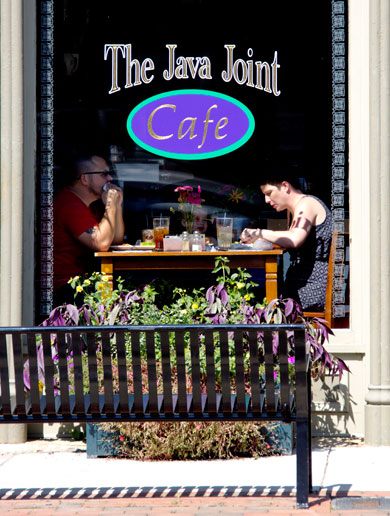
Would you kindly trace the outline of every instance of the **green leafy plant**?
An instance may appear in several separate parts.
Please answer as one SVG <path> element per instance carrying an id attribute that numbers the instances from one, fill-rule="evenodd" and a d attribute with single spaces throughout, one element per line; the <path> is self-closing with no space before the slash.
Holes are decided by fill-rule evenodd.
<path id="1" fill-rule="evenodd" d="M 47 326 L 105 325 L 165 325 L 210 323 L 216 325 L 226 323 L 254 324 L 261 323 L 304 323 L 306 327 L 306 342 L 311 355 L 313 376 L 322 376 L 327 371 L 340 377 L 348 369 L 343 361 L 327 352 L 325 346 L 332 332 L 324 320 L 316 318 L 304 318 L 300 304 L 291 299 L 275 299 L 269 304 L 256 302 L 251 290 L 255 285 L 246 269 L 231 271 L 228 260 L 224 257 L 217 257 L 215 266 L 216 284 L 206 289 L 201 288 L 190 292 L 180 288 L 174 289 L 172 303 L 161 306 L 157 305 L 158 292 L 152 283 L 138 289 L 128 290 L 121 279 L 117 280 L 115 289 L 111 292 L 107 287 L 107 278 L 97 272 L 88 277 L 75 277 L 70 282 L 76 293 L 84 297 L 84 303 L 79 307 L 70 304 L 56 307 L 42 325 Z M 210 439 L 210 445 L 215 451 L 215 457 L 231 455 L 236 446 L 235 441 L 236 430 L 229 430 L 230 443 L 221 451 L 219 445 L 226 428 L 222 423 L 214 423 L 218 426 L 188 426 L 190 439 L 179 442 L 179 433 L 175 425 L 164 428 L 165 423 L 158 423 L 158 436 L 151 440 L 148 450 L 131 451 L 148 458 L 154 446 L 157 456 L 172 457 L 196 457 L 198 452 L 192 447 L 191 454 L 186 447 L 190 440 L 197 447 L 200 441 Z M 120 424 L 115 426 L 123 438 L 123 453 L 129 456 L 132 445 L 141 441 L 141 430 L 134 427 L 125 431 Z M 251 450 L 253 441 L 263 451 L 268 449 L 257 435 L 259 428 L 255 427 L 238 428 L 247 441 L 245 450 Z M 39 379 L 44 390 L 44 366 L 42 343 L 37 341 Z M 229 363 L 233 384 L 235 375 L 235 350 L 233 340 L 230 335 L 228 341 L 230 358 Z M 206 360 L 204 346 L 200 346 L 200 358 L 202 390 L 206 384 Z M 289 339 L 289 369 L 292 382 L 294 379 L 294 342 L 292 334 Z M 276 384 L 279 380 L 279 368 L 277 360 L 278 336 L 275 332 L 273 343 L 275 361 L 273 365 Z M 140 347 L 143 372 L 146 378 L 146 346 L 145 337 L 141 331 Z M 114 389 L 118 390 L 117 360 L 114 345 L 112 351 L 112 361 Z M 74 392 L 73 356 L 70 351 L 68 361 L 70 393 Z M 101 345 L 97 340 L 98 373 L 101 389 L 103 385 Z M 215 336 L 215 359 L 217 386 L 220 376 L 219 342 Z M 191 373 L 191 358 L 188 333 L 185 339 L 185 357 L 187 371 Z M 249 372 L 249 350 L 244 331 L 244 366 Z M 175 343 L 171 335 L 172 374 L 175 375 Z M 265 361 L 261 331 L 258 342 L 260 360 Z M 29 390 L 29 369 L 27 360 L 24 371 L 25 385 Z M 157 335 L 155 345 L 156 360 L 159 360 L 161 352 Z M 167 435 L 167 447 L 164 451 L 159 440 L 163 435 Z M 126 351 L 131 357 L 131 340 L 126 340 Z M 57 354 L 57 344 L 54 338 L 52 343 L 54 359 Z M 128 372 L 128 387 L 132 389 L 132 375 Z M 83 364 L 87 368 L 87 355 L 83 354 Z M 259 371 L 264 374 L 264 362 Z M 207 433 L 209 428 L 213 429 L 212 436 Z M 59 382 L 54 386 L 57 391 Z M 198 438 L 203 431 L 203 438 Z M 88 392 L 87 384 L 84 392 Z"/>

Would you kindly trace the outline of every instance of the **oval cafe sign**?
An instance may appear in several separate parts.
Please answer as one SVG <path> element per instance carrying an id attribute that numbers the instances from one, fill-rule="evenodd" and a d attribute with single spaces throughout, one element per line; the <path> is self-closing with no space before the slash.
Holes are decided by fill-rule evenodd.
<path id="1" fill-rule="evenodd" d="M 212 91 L 197 89 L 186 89 L 167 92 L 149 98 L 137 105 L 130 113 L 127 122 L 127 130 L 132 139 L 141 147 L 152 153 L 165 157 L 192 160 L 211 158 L 232 152 L 247 142 L 253 133 L 255 125 L 254 117 L 246 106 L 232 97 Z"/>

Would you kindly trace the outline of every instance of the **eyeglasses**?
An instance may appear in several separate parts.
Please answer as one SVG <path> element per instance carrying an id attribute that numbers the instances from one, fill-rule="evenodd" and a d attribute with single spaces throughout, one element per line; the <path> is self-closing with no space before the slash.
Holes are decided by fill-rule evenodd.
<path id="1" fill-rule="evenodd" d="M 81 178 L 81 175 L 85 175 L 100 174 L 104 176 L 105 177 L 109 176 L 113 176 L 115 173 L 115 171 L 113 170 L 110 170 L 106 171 L 96 171 L 84 172 L 80 174 L 80 176 Z"/>

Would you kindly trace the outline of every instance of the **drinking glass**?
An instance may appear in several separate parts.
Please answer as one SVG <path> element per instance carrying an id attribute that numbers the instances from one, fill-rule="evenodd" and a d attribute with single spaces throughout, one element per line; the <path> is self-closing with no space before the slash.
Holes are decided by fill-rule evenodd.
<path id="1" fill-rule="evenodd" d="M 217 233 L 218 247 L 221 249 L 229 249 L 232 244 L 233 222 L 233 218 L 229 217 L 221 217 L 217 219 L 216 223 L 217 227 Z"/>
<path id="2" fill-rule="evenodd" d="M 169 229 L 170 217 L 158 217 L 153 219 L 153 227 L 155 246 L 156 249 L 163 249 L 163 242 L 164 236 L 169 234 Z"/>

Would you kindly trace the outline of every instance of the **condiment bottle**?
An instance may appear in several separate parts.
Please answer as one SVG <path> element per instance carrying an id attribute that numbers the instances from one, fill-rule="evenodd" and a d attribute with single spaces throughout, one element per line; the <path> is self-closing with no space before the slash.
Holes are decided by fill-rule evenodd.
<path id="1" fill-rule="evenodd" d="M 190 251 L 190 243 L 189 236 L 188 232 L 184 231 L 182 234 L 182 251 Z"/>
<path id="2" fill-rule="evenodd" d="M 192 244 L 192 248 L 190 249 L 194 252 L 198 252 L 202 251 L 202 244 L 199 231 L 195 231 L 193 235 Z"/>

